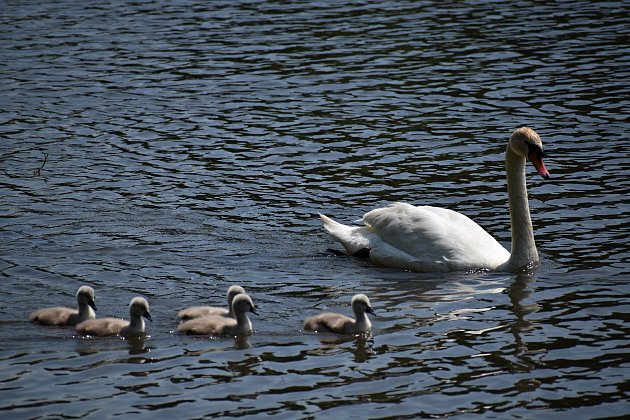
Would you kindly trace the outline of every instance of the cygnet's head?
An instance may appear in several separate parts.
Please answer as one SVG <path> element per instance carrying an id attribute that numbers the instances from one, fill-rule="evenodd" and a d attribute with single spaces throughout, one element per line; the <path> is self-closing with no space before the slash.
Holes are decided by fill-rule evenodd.
<path id="1" fill-rule="evenodd" d="M 129 307 L 130 315 L 142 316 L 151 321 L 153 321 L 149 312 L 149 305 L 146 299 L 140 297 L 136 297 L 132 299 Z"/>
<path id="2" fill-rule="evenodd" d="M 238 294 L 234 299 L 232 303 L 233 312 L 236 314 L 243 313 L 251 312 L 255 314 L 258 314 L 252 300 L 248 295 L 243 293 L 244 294 Z"/>
<path id="3" fill-rule="evenodd" d="M 95 295 L 94 291 L 91 287 L 87 286 L 81 286 L 78 290 L 76 295 L 78 304 L 86 304 L 93 308 L 92 309 L 96 311 L 96 306 L 94 301 L 95 299 Z"/>
<path id="4" fill-rule="evenodd" d="M 366 312 L 375 315 L 375 314 L 370 304 L 369 298 L 363 294 L 358 294 L 353 296 L 352 301 L 352 309 L 355 314 L 366 313 Z"/>
<path id="5" fill-rule="evenodd" d="M 246 292 L 245 291 L 242 287 L 237 285 L 232 285 L 234 286 L 230 286 L 227 292 L 227 296 L 228 304 L 232 305 L 231 304 L 236 296 L 240 294 L 244 294 Z"/>
<path id="6" fill-rule="evenodd" d="M 515 130 L 510 139 L 508 144 L 508 148 L 518 155 L 531 161 L 538 172 L 544 179 L 548 179 L 550 175 L 543 162 L 544 155 L 542 142 L 538 134 L 533 129 L 526 127 L 522 127 Z"/>

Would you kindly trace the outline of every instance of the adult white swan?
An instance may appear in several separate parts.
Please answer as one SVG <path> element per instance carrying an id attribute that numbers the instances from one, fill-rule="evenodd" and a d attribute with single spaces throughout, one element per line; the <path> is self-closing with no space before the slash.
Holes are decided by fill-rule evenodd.
<path id="1" fill-rule="evenodd" d="M 549 174 L 543 162 L 543 147 L 539 136 L 532 128 L 523 127 L 514 131 L 508 143 L 505 158 L 512 236 L 512 252 L 510 253 L 482 228 L 468 217 L 452 210 L 428 206 L 414 206 L 404 203 L 397 203 L 385 208 L 372 210 L 363 216 L 364 226 L 346 226 L 320 214 L 324 227 L 332 237 L 341 243 L 350 254 L 369 258 L 375 264 L 418 271 L 433 272 L 461 271 L 475 269 L 487 269 L 499 271 L 514 271 L 538 260 L 528 202 L 525 178 L 525 162 L 528 158 L 542 177 L 548 180 Z"/>

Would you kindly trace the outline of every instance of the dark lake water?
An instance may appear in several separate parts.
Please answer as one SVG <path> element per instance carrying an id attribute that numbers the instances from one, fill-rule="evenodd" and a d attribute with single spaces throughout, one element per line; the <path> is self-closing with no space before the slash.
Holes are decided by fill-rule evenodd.
<path id="1" fill-rule="evenodd" d="M 628 2 L 234 1 L 48 2 L 0 0 L 0 418 L 183 418 L 257 416 L 289 418 L 607 418 L 630 414 L 630 153 L 630 6 Z M 528 166 L 530 206 L 542 266 L 527 273 L 424 274 L 371 266 L 363 261 L 326 252 L 339 246 L 325 234 L 316 215 L 319 211 L 349 224 L 371 209 L 397 201 L 448 207 L 470 216 L 508 247 L 510 237 L 503 155 L 509 134 L 520 124 L 536 128 L 545 145 L 551 179 L 545 182 Z M 77 288 L 84 283 L 96 289 L 98 316 L 125 316 L 133 295 L 148 299 L 153 317 L 145 340 L 79 338 L 70 329 L 41 327 L 27 322 L 33 308 L 73 304 Z M 237 339 L 192 338 L 175 333 L 177 311 L 193 304 L 222 304 L 230 284 L 242 284 L 259 308 L 253 336 Z M 372 337 L 338 339 L 301 332 L 303 317 L 326 309 L 350 314 L 349 301 L 353 293 L 367 293 L 376 312 Z"/>

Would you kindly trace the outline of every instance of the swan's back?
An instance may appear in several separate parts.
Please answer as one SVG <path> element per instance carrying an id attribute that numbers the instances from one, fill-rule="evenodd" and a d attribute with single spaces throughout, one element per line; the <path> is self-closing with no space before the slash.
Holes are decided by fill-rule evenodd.
<path id="1" fill-rule="evenodd" d="M 358 247 L 370 248 L 369 259 L 376 264 L 420 271 L 454 271 L 481 268 L 494 269 L 507 262 L 511 254 L 482 228 L 468 217 L 452 210 L 428 206 L 414 206 L 404 203 L 396 203 L 388 207 L 372 210 L 364 215 L 363 220 L 366 226 L 358 227 L 344 226 L 322 215 L 324 226 L 330 234 L 343 244 L 351 254 L 359 251 Z"/>
<path id="2" fill-rule="evenodd" d="M 303 326 L 305 330 L 309 330 L 321 332 L 346 333 L 353 328 L 355 324 L 355 320 L 342 314 L 327 312 L 309 317 L 305 320 Z"/>
<path id="3" fill-rule="evenodd" d="M 182 310 L 178 313 L 178 317 L 183 321 L 191 320 L 191 319 L 203 317 L 208 316 L 216 316 L 229 317 L 229 310 L 224 308 L 215 307 L 207 306 L 194 306 Z"/>
<path id="4" fill-rule="evenodd" d="M 74 325 L 77 323 L 76 318 L 78 318 L 78 311 L 74 309 L 63 307 L 52 307 L 38 310 L 30 314 L 29 319 L 32 322 L 49 326 L 61 326 Z"/>
<path id="5" fill-rule="evenodd" d="M 179 332 L 191 335 L 213 335 L 217 336 L 230 335 L 237 335 L 240 331 L 239 326 L 236 320 L 217 315 L 209 315 L 209 316 L 194 318 L 186 321 L 181 324 L 177 328 Z"/>
<path id="6" fill-rule="evenodd" d="M 80 334 L 101 337 L 121 334 L 124 328 L 129 326 L 129 321 L 115 318 L 102 318 L 98 319 L 89 320 L 79 323 L 76 327 L 76 332 Z"/>

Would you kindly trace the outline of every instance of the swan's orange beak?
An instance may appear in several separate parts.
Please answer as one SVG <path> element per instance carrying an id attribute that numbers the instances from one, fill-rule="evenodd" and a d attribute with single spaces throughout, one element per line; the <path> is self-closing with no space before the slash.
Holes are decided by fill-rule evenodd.
<path id="1" fill-rule="evenodd" d="M 543 156 L 542 151 L 536 150 L 529 154 L 529 158 L 532 163 L 541 177 L 545 179 L 549 179 L 550 175 L 544 164 L 543 160 Z"/>

